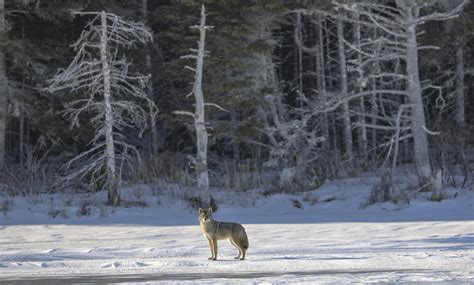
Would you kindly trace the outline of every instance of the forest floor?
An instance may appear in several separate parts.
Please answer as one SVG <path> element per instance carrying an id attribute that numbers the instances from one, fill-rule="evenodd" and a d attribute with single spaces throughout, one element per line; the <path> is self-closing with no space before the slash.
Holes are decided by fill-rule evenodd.
<path id="1" fill-rule="evenodd" d="M 241 222 L 249 235 L 250 247 L 245 261 L 235 261 L 236 250 L 226 241 L 219 242 L 218 261 L 207 261 L 209 252 L 207 243 L 200 232 L 196 213 L 179 203 L 169 203 L 163 200 L 159 206 L 154 202 L 158 197 L 141 193 L 143 200 L 149 202 L 147 207 L 122 207 L 109 211 L 106 216 L 76 216 L 74 206 L 66 207 L 68 217 L 49 217 L 48 212 L 51 208 L 62 209 L 58 203 L 47 197 L 34 199 L 14 198 L 12 209 L 6 215 L 0 214 L 0 283 L 37 284 L 58 284 L 84 282 L 97 283 L 168 283 L 172 281 L 182 283 L 220 283 L 263 282 L 312 283 L 427 282 L 468 283 L 474 281 L 474 192 L 468 189 L 448 188 L 446 194 L 448 198 L 440 202 L 430 202 L 422 192 L 407 204 L 382 203 L 363 208 L 359 207 L 368 196 L 373 178 L 340 180 L 326 183 L 323 187 L 310 193 L 295 195 L 277 194 L 265 197 L 250 193 L 241 193 L 237 196 L 223 192 L 216 195 L 221 201 L 220 208 L 214 215 L 215 220 Z"/>

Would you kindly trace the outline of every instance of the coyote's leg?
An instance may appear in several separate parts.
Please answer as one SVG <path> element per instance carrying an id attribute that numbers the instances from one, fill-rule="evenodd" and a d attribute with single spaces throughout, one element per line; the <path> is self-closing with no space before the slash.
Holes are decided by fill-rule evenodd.
<path id="1" fill-rule="evenodd" d="M 240 259 L 241 255 L 241 250 L 240 248 L 234 240 L 235 239 L 231 238 L 229 240 L 232 245 L 237 248 L 238 252 L 238 256 L 234 257 L 234 259 Z"/>
<path id="2" fill-rule="evenodd" d="M 241 256 L 240 260 L 244 260 L 245 259 L 246 249 L 244 248 L 242 248 L 242 258 Z"/>
<path id="3" fill-rule="evenodd" d="M 212 240 L 207 237 L 206 238 L 208 242 L 210 251 L 211 251 L 211 255 L 207 258 L 210 260 L 212 260 L 214 257 L 214 250 L 212 242 Z"/>
<path id="4" fill-rule="evenodd" d="M 217 258 L 217 239 L 215 238 L 210 241 L 212 241 L 213 249 L 214 249 L 213 252 L 214 255 L 212 260 L 216 260 Z"/>

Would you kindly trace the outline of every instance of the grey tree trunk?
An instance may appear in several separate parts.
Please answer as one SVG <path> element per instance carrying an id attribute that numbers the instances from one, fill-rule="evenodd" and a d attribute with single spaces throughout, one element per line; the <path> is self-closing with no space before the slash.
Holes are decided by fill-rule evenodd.
<path id="1" fill-rule="evenodd" d="M 19 163 L 22 169 L 23 165 L 24 159 L 24 148 L 25 150 L 24 141 L 24 128 L 25 124 L 24 115 L 23 109 L 20 108 L 19 121 Z"/>
<path id="2" fill-rule="evenodd" d="M 113 117 L 111 101 L 111 94 L 110 69 L 107 57 L 107 20 L 105 11 L 102 11 L 101 18 L 102 30 L 100 48 L 100 54 L 102 66 L 103 81 L 104 87 L 103 100 L 105 111 L 105 116 L 104 131 L 106 142 L 105 156 L 106 158 L 106 169 L 108 193 L 108 203 L 113 206 L 117 206 L 120 200 L 119 185 L 116 173 L 115 148 L 114 144 L 113 131 L 114 118 Z"/>
<path id="3" fill-rule="evenodd" d="M 360 97 L 359 106 L 360 107 L 358 119 L 359 121 L 358 125 L 359 133 L 358 145 L 359 153 L 366 157 L 367 149 L 367 130 L 365 122 L 365 104 L 364 97 Z M 354 31 L 354 35 L 356 43 L 357 48 L 361 48 L 361 27 L 359 21 L 360 17 L 357 13 L 355 21 L 356 20 Z M 362 54 L 357 52 L 357 66 L 361 66 L 362 62 Z M 363 92 L 363 88 L 359 86 L 359 92 Z M 359 74 L 359 76 L 363 77 L 363 74 Z"/>
<path id="4" fill-rule="evenodd" d="M 200 37 L 198 48 L 196 67 L 196 73 L 194 86 L 195 108 L 195 124 L 197 145 L 196 168 L 197 182 L 200 195 L 200 199 L 203 207 L 207 207 L 211 206 L 211 197 L 209 191 L 209 184 L 207 160 L 208 136 L 205 119 L 205 108 L 204 97 L 202 89 L 202 81 L 204 65 L 206 26 L 206 17 L 204 4 L 202 5 L 200 26 L 199 25 Z"/>
<path id="5" fill-rule="evenodd" d="M 2 46 L 0 49 L 0 171 L 3 171 L 5 164 L 5 146 L 6 130 L 7 108 L 8 82 L 6 73 L 5 58 L 5 54 Z M 0 42 L 5 43 L 6 41 L 6 34 L 5 11 L 5 5 L 4 0 L 0 0 Z"/>
<path id="6" fill-rule="evenodd" d="M 343 24 L 341 18 L 337 18 L 337 27 L 338 47 L 339 57 L 341 93 L 341 100 L 344 100 L 342 104 L 343 128 L 343 134 L 345 153 L 347 159 L 352 160 L 353 158 L 353 143 L 351 129 L 351 121 L 349 109 L 349 103 L 347 99 L 348 95 L 347 68 L 346 70 L 346 57 L 344 43 Z"/>
<path id="7" fill-rule="evenodd" d="M 297 45 L 298 52 L 297 55 L 297 62 L 298 86 L 298 90 L 301 96 L 303 93 L 303 50 L 302 45 Z M 297 13 L 296 27 L 295 28 L 297 29 L 296 33 L 298 34 L 298 38 L 302 41 L 302 20 L 301 13 Z M 299 103 L 302 104 L 302 102 Z"/>
<path id="8" fill-rule="evenodd" d="M 336 123 L 334 114 L 328 114 L 328 129 L 331 132 L 329 136 L 330 142 L 330 146 L 335 153 L 339 160 L 338 135 L 336 129 Z M 332 64 L 331 63 L 332 54 L 331 52 L 332 48 L 332 44 L 329 36 L 326 37 L 325 46 L 326 53 L 325 55 L 328 60 L 327 61 L 327 90 L 334 91 L 333 84 Z M 326 29 L 330 29 L 327 22 L 325 24 Z M 330 31 L 327 32 L 330 33 Z"/>
<path id="9" fill-rule="evenodd" d="M 322 104 L 326 105 L 327 99 L 327 91 L 325 75 L 325 66 L 324 43 L 323 24 L 322 17 L 319 13 L 316 17 L 318 36 L 318 52 L 316 61 L 317 77 L 317 83 L 319 96 L 321 97 Z M 325 111 L 323 117 L 322 128 L 321 126 L 322 131 L 322 135 L 324 139 L 323 148 L 326 149 L 328 148 L 329 140 L 328 115 Z"/>
<path id="10" fill-rule="evenodd" d="M 240 160 L 240 148 L 238 138 L 237 140 L 238 134 L 239 120 L 238 116 L 239 112 L 238 113 L 238 108 L 233 108 L 230 113 L 231 120 L 233 131 L 233 141 L 232 146 L 233 158 L 235 166 L 237 166 Z"/>
<path id="11" fill-rule="evenodd" d="M 150 82 L 149 82 L 147 91 L 149 99 L 152 101 L 155 101 L 154 94 L 153 82 L 152 69 L 152 59 L 153 41 L 149 44 L 152 45 L 148 47 L 146 56 L 145 61 L 146 69 L 149 74 L 150 78 Z M 150 120 L 149 118 L 151 137 L 151 147 L 152 155 L 155 156 L 158 154 L 158 134 L 156 121 L 156 117 L 154 112 L 150 112 Z M 148 13 L 148 9 L 147 0 L 142 0 L 142 12 L 143 22 L 146 22 Z"/>
<path id="12" fill-rule="evenodd" d="M 377 93 L 374 92 L 370 99 L 371 101 L 371 105 L 370 112 L 372 116 L 371 123 L 376 126 L 378 122 L 377 120 L 378 110 L 377 97 Z M 372 128 L 371 133 L 371 148 L 374 150 L 377 146 L 377 130 L 374 128 Z M 374 61 L 373 65 L 374 73 L 378 75 L 381 71 L 379 62 Z M 375 76 L 372 80 L 372 90 L 374 91 L 378 89 L 379 82 Z M 374 56 L 380 53 L 380 44 L 378 44 L 374 52 Z M 372 151 L 373 155 L 372 154 L 372 158 L 375 162 L 377 158 L 376 151 L 375 151 Z M 378 37 L 377 33 L 377 29 L 374 29 L 374 33 L 373 37 L 376 38 Z"/>
<path id="13" fill-rule="evenodd" d="M 439 169 L 438 171 L 436 171 L 434 176 L 432 180 L 432 193 L 431 200 L 440 202 L 439 201 L 443 200 L 444 196 L 443 186 L 442 179 L 442 173 Z"/>
<path id="14" fill-rule="evenodd" d="M 406 65 L 408 80 L 408 94 L 412 108 L 412 131 L 414 142 L 414 153 L 417 172 L 421 186 L 427 185 L 430 189 L 432 174 L 428 149 L 429 148 L 426 130 L 425 114 L 422 97 L 422 93 L 419 76 L 418 55 L 418 51 L 416 29 L 415 19 L 417 15 L 410 14 L 408 17 L 407 38 L 406 61 Z"/>
<path id="15" fill-rule="evenodd" d="M 464 91 L 465 87 L 464 80 L 465 73 L 464 66 L 464 59 L 463 40 L 460 38 L 457 42 L 456 53 L 456 101 L 455 116 L 455 120 L 460 127 L 465 126 L 466 122 L 465 119 L 465 108 Z"/>

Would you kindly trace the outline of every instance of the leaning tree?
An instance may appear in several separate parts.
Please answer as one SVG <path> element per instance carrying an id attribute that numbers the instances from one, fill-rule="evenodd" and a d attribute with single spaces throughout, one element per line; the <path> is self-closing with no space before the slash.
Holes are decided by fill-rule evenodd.
<path id="1" fill-rule="evenodd" d="M 133 47 L 139 43 L 146 43 L 152 39 L 152 35 L 147 27 L 140 23 L 127 22 L 114 14 L 103 12 L 74 12 L 75 15 L 89 16 L 93 17 L 85 27 L 80 37 L 73 46 L 78 53 L 68 67 L 59 71 L 49 82 L 48 91 L 53 92 L 67 90 L 77 95 L 76 99 L 65 104 L 65 114 L 71 121 L 71 127 L 79 126 L 82 118 L 91 118 L 88 122 L 93 126 L 95 133 L 86 151 L 78 155 L 66 164 L 67 168 L 72 170 L 67 179 L 82 178 L 89 174 L 92 183 L 104 182 L 108 192 L 108 203 L 113 206 L 117 206 L 120 200 L 119 184 L 120 180 L 120 174 L 117 168 L 118 162 L 123 161 L 130 153 L 138 155 L 136 149 L 126 142 L 126 130 L 137 129 L 141 134 L 146 127 L 150 112 L 155 112 L 156 107 L 144 90 L 149 77 L 131 71 L 132 66 L 122 54 L 123 49 Z M 77 164 L 84 159 L 87 163 Z"/>

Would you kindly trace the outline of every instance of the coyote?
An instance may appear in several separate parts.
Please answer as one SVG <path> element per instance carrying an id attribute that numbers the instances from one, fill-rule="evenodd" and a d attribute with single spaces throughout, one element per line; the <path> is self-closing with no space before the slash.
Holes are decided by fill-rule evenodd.
<path id="1" fill-rule="evenodd" d="M 244 260 L 246 251 L 249 246 L 247 235 L 243 226 L 239 224 L 235 223 L 227 222 L 219 222 L 214 220 L 212 216 L 212 208 L 205 210 L 199 207 L 199 218 L 200 226 L 201 230 L 208 241 L 211 252 L 211 256 L 207 259 L 212 260 L 217 260 L 217 240 L 228 239 L 232 245 L 238 249 L 238 255 L 234 258 L 237 259 Z"/>

